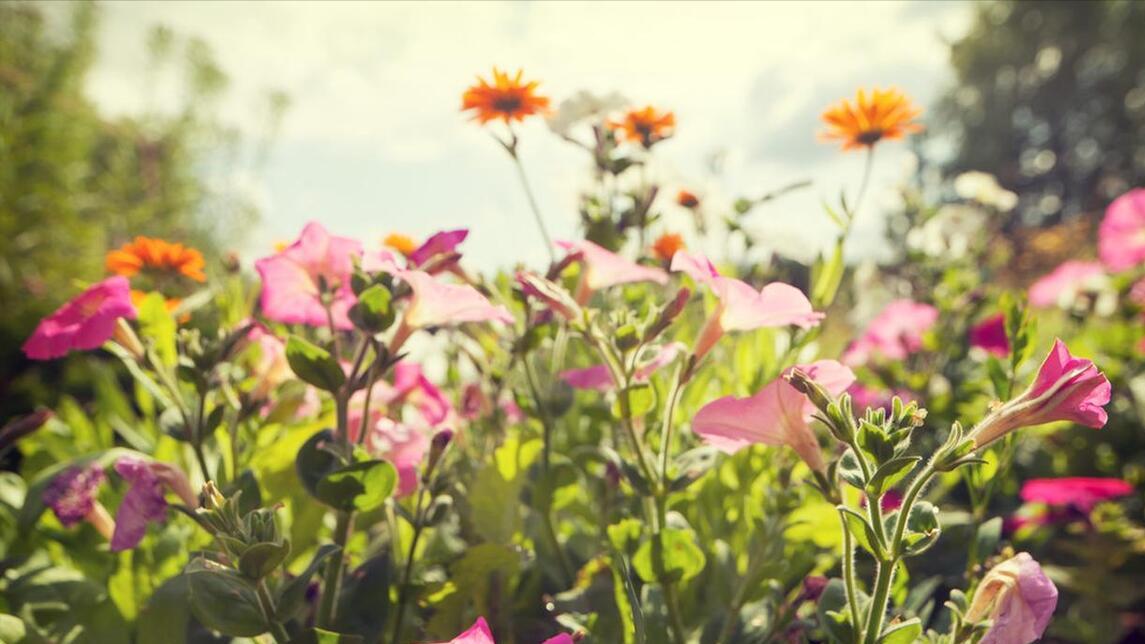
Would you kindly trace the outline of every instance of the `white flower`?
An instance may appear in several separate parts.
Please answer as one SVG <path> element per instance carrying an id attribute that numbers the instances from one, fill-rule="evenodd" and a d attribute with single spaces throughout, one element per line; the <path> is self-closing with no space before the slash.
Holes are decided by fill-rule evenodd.
<path id="1" fill-rule="evenodd" d="M 994 176 L 980 171 L 971 171 L 960 174 L 954 181 L 955 192 L 963 199 L 969 199 L 1003 212 L 1007 212 L 1013 209 L 1018 203 L 1018 195 L 1001 187 Z"/>
<path id="2" fill-rule="evenodd" d="M 627 100 L 616 91 L 603 96 L 596 95 L 586 90 L 582 90 L 561 102 L 557 110 L 546 119 L 550 130 L 559 135 L 565 137 L 570 136 L 571 129 L 585 121 L 604 117 L 609 113 L 622 108 L 628 104 Z"/>

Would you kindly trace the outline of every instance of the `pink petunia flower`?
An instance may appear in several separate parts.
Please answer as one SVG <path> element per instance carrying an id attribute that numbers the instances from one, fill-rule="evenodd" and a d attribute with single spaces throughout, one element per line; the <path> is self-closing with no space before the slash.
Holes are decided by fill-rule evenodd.
<path id="1" fill-rule="evenodd" d="M 1092 261 L 1069 260 L 1064 262 L 1030 286 L 1028 293 L 1028 299 L 1031 306 L 1039 308 L 1047 308 L 1071 301 L 1080 293 L 1090 288 L 1105 276 L 1105 270 L 1101 263 Z"/>
<path id="2" fill-rule="evenodd" d="M 841 359 L 843 363 L 854 366 L 864 364 L 874 358 L 880 358 L 893 361 L 902 360 L 921 349 L 923 334 L 931 328 L 938 319 L 938 310 L 930 305 L 906 299 L 891 301 L 869 324 L 865 332 L 847 348 Z"/>
<path id="3" fill-rule="evenodd" d="M 98 348 L 115 335 L 119 318 L 136 319 L 137 312 L 131 301 L 129 281 L 123 276 L 114 276 L 93 285 L 42 320 L 22 346 L 22 350 L 28 358 L 35 360 L 47 360 L 61 357 L 74 350 L 84 351 Z"/>
<path id="4" fill-rule="evenodd" d="M 419 469 L 430 447 L 430 438 L 424 431 L 383 417 L 373 424 L 366 437 L 366 447 L 369 453 L 389 461 L 398 471 L 398 484 L 396 496 L 400 498 L 407 496 L 417 489 L 419 478 Z"/>
<path id="5" fill-rule="evenodd" d="M 106 479 L 103 469 L 95 464 L 84 466 L 75 466 L 68 468 L 56 476 L 43 492 L 42 499 L 45 505 L 50 508 L 64 527 L 71 527 L 87 519 L 96 507 L 96 495 L 101 485 Z"/>
<path id="6" fill-rule="evenodd" d="M 496 644 L 491 631 L 487 623 L 483 617 L 479 617 L 475 623 L 468 629 L 453 639 L 446 642 L 440 642 L 436 644 Z"/>
<path id="7" fill-rule="evenodd" d="M 1050 479 L 1030 479 L 1023 484 L 1020 493 L 1020 498 L 1027 503 L 1039 503 L 1051 506 L 1069 508 L 1088 515 L 1098 503 L 1133 494 L 1134 487 L 1126 481 L 1116 478 L 1076 477 L 1065 477 Z"/>
<path id="8" fill-rule="evenodd" d="M 349 309 L 356 301 L 350 282 L 355 257 L 362 258 L 362 245 L 357 241 L 349 238 L 330 235 L 322 225 L 311 221 L 304 228 L 298 240 L 280 252 L 256 261 L 255 266 L 262 280 L 260 307 L 268 319 L 289 324 L 303 324 L 316 327 L 328 326 L 327 312 L 322 300 L 321 287 L 323 283 L 333 297 L 330 306 L 334 325 L 339 330 L 348 330 L 353 326 L 347 315 Z"/>
<path id="9" fill-rule="evenodd" d="M 441 281 L 422 271 L 401 271 L 399 276 L 408 283 L 413 292 L 413 298 L 405 313 L 404 322 L 411 328 L 452 325 L 468 322 L 496 321 L 511 324 L 514 318 L 503 306 L 491 304 L 488 299 L 473 287 L 465 284 L 452 284 Z"/>
<path id="10" fill-rule="evenodd" d="M 1139 188 L 1128 191 L 1116 199 L 1109 205 L 1098 231 L 1098 247 L 1100 259 L 1109 270 L 1114 272 L 1126 270 L 1139 265 L 1145 260 L 1145 189 Z"/>
<path id="11" fill-rule="evenodd" d="M 466 229 L 437 232 L 417 248 L 409 254 L 408 258 L 412 267 L 418 267 L 426 265 L 430 260 L 438 256 L 454 253 L 458 245 L 466 239 L 470 231 Z"/>
<path id="12" fill-rule="evenodd" d="M 560 379 L 564 381 L 573 388 L 589 390 L 610 391 L 616 387 L 607 365 L 599 364 L 589 367 L 562 371 L 559 375 Z M 648 361 L 641 364 L 635 371 L 633 375 L 636 382 L 647 382 L 654 373 L 670 363 L 687 348 L 683 343 L 676 342 L 662 346 Z"/>
<path id="13" fill-rule="evenodd" d="M 542 644 L 575 644 L 576 640 L 570 635 L 566 633 L 561 633 L 543 641 Z"/>
<path id="14" fill-rule="evenodd" d="M 817 438 L 809 423 L 815 410 L 814 404 L 781 377 L 768 384 L 756 394 L 748 398 L 724 397 L 709 403 L 699 410 L 692 421 L 693 432 L 708 444 L 728 453 L 733 453 L 748 445 L 758 443 L 776 446 L 785 445 L 791 447 L 814 471 L 825 472 L 825 465 Z M 834 360 L 821 360 L 814 363 L 797 367 L 833 395 L 838 395 L 854 382 L 856 376 L 848 367 Z"/>
<path id="15" fill-rule="evenodd" d="M 888 390 L 875 388 L 856 381 L 846 391 L 851 396 L 854 411 L 861 416 L 868 409 L 882 409 L 888 412 L 892 409 L 893 398 L 897 396 L 905 403 L 909 403 L 915 399 L 914 394 L 907 390 L 902 389 Z"/>
<path id="16" fill-rule="evenodd" d="M 394 396 L 389 403 L 401 401 L 413 404 L 427 424 L 435 428 L 456 415 L 456 411 L 446 395 L 431 381 L 426 377 L 420 365 L 402 361 L 393 368 L 394 377 L 393 382 Z"/>
<path id="17" fill-rule="evenodd" d="M 596 290 L 625 283 L 649 281 L 659 284 L 667 284 L 668 276 L 662 269 L 640 265 L 610 251 L 588 240 L 577 240 L 573 241 L 559 241 L 555 243 L 583 263 L 583 270 L 575 298 L 578 304 L 586 304 Z"/>
<path id="18" fill-rule="evenodd" d="M 1056 339 L 1053 347 L 1041 365 L 1034 381 L 1026 391 L 988 415 L 973 431 L 976 448 L 988 445 L 1013 430 L 1058 421 L 1070 421 L 1096 429 L 1103 427 L 1107 420 L 1107 413 L 1103 408 L 1111 399 L 1111 384 L 1090 360 L 1073 357 L 1061 339 Z"/>
<path id="19" fill-rule="evenodd" d="M 1009 342 L 1006 333 L 1004 315 L 999 313 L 984 320 L 972 327 L 967 335 L 971 346 L 979 348 L 994 356 L 1001 357 L 1007 356 L 1010 351 Z"/>
<path id="20" fill-rule="evenodd" d="M 195 508 L 199 503 L 184 473 L 176 467 L 164 463 L 145 460 L 133 457 L 122 457 L 114 464 L 115 471 L 131 485 L 122 501 L 115 518 L 115 529 L 111 539 L 110 549 L 114 552 L 135 548 L 145 535 L 148 523 L 165 521 L 168 504 L 165 498 L 165 488 L 175 492 L 188 507 Z"/>
<path id="21" fill-rule="evenodd" d="M 707 258 L 678 250 L 674 255 L 670 268 L 673 272 L 685 272 L 699 284 L 708 286 L 716 295 L 719 303 L 708 319 L 700 333 L 693 351 L 697 358 L 704 356 L 726 332 L 755 330 L 760 328 L 793 325 L 803 328 L 815 327 L 824 317 L 823 313 L 815 312 L 806 296 L 795 287 L 781 282 L 768 283 L 759 291 L 743 281 L 721 275 Z"/>
<path id="22" fill-rule="evenodd" d="M 966 615 L 966 621 L 972 623 L 981 622 L 989 619 L 993 622 L 979 644 L 1029 644 L 1039 639 L 1047 627 L 1057 605 L 1058 595 L 1057 589 L 1038 564 L 1028 553 L 1023 552 L 993 567 L 985 576 L 976 591 Z"/>

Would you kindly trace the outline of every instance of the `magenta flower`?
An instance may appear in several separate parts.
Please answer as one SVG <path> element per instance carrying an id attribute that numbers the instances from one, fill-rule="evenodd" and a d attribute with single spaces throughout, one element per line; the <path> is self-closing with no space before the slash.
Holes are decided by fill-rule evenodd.
<path id="1" fill-rule="evenodd" d="M 607 365 L 599 364 L 589 367 L 562 371 L 559 375 L 560 379 L 564 381 L 573 388 L 589 390 L 610 391 L 616 387 Z M 687 346 L 677 342 L 664 345 L 647 361 L 638 366 L 633 374 L 635 382 L 647 382 L 656 371 L 669 364 L 681 353 L 685 350 Z"/>
<path id="2" fill-rule="evenodd" d="M 453 406 L 446 395 L 431 381 L 426 377 L 420 365 L 402 361 L 393 368 L 394 378 L 393 384 L 394 394 L 389 404 L 400 401 L 412 403 L 419 411 L 426 423 L 436 427 L 452 417 L 457 416 Z"/>
<path id="3" fill-rule="evenodd" d="M 1006 333 L 1004 315 L 999 313 L 984 320 L 972 327 L 969 332 L 968 337 L 971 346 L 979 348 L 994 356 L 1001 357 L 1007 356 L 1010 351 L 1009 342 Z"/>
<path id="4" fill-rule="evenodd" d="M 542 644 L 575 644 L 576 640 L 570 635 L 566 633 L 561 633 L 543 641 Z"/>
<path id="5" fill-rule="evenodd" d="M 491 631 L 487 623 L 483 617 L 479 617 L 475 623 L 468 629 L 453 639 L 446 642 L 440 642 L 437 644 L 496 644 Z"/>
<path id="6" fill-rule="evenodd" d="M 363 257 L 361 244 L 353 239 L 330 235 L 322 225 L 311 221 L 304 228 L 298 240 L 277 254 L 257 260 L 255 266 L 262 280 L 260 303 L 261 309 L 268 319 L 289 324 L 302 324 L 318 327 L 328 325 L 327 311 L 322 301 L 321 287 L 323 283 L 332 297 L 331 308 L 334 327 L 346 331 L 353 326 L 347 315 L 349 309 L 356 301 L 350 282 L 354 259 Z"/>
<path id="7" fill-rule="evenodd" d="M 1108 207 L 1098 232 L 1098 249 L 1101 260 L 1108 269 L 1115 272 L 1133 268 L 1145 261 L 1145 189 L 1138 188 L 1129 191 L 1113 201 Z"/>
<path id="8" fill-rule="evenodd" d="M 931 328 L 938 319 L 938 311 L 934 306 L 905 299 L 891 301 L 869 324 L 865 332 L 848 347 L 841 359 L 843 363 L 854 366 L 863 364 L 875 358 L 880 358 L 893 361 L 902 360 L 921 349 L 923 334 Z"/>
<path id="9" fill-rule="evenodd" d="M 419 478 L 419 468 L 430 448 L 430 439 L 426 433 L 410 426 L 383 417 L 373 424 L 366 437 L 366 448 L 370 454 L 384 459 L 393 464 L 398 473 L 398 485 L 396 496 L 400 498 L 407 496 L 417 489 Z"/>
<path id="10" fill-rule="evenodd" d="M 979 644 L 1029 644 L 1039 639 L 1047 627 L 1057 604 L 1058 592 L 1054 584 L 1044 573 L 1039 565 L 1028 553 L 1023 552 L 993 567 L 985 576 L 976 591 L 966 615 L 966 620 L 971 623 L 991 620 L 991 625 Z"/>
<path id="11" fill-rule="evenodd" d="M 610 251 L 588 240 L 558 241 L 557 245 L 568 252 L 570 256 L 580 260 L 583 264 L 582 274 L 575 298 L 578 304 L 585 304 L 595 291 L 608 287 L 625 283 L 649 281 L 664 285 L 668 280 L 668 276 L 662 269 L 640 265 Z"/>
<path id="12" fill-rule="evenodd" d="M 413 298 L 405 313 L 404 323 L 411 329 L 427 327 L 453 325 L 468 322 L 499 321 L 510 325 L 514 318 L 503 306 L 491 304 L 487 298 L 470 285 L 445 283 L 422 271 L 411 270 L 402 272 L 398 275 L 408 283 L 413 292 Z"/>
<path id="13" fill-rule="evenodd" d="M 1123 480 L 1115 478 L 1067 477 L 1052 479 L 1030 479 L 1022 485 L 1020 496 L 1023 501 L 1031 503 L 1040 503 L 1050 506 L 1069 508 L 1088 515 L 1098 503 L 1133 494 L 1134 486 Z"/>
<path id="14" fill-rule="evenodd" d="M 755 330 L 760 328 L 793 325 L 805 328 L 816 326 L 825 315 L 814 311 L 810 302 L 803 293 L 793 286 L 780 282 L 767 283 L 760 291 L 740 280 L 721 276 L 708 259 L 679 250 L 673 256 L 670 269 L 675 272 L 685 272 L 699 284 L 707 285 L 715 294 L 719 302 L 702 329 L 693 352 L 698 357 L 704 356 L 726 332 Z"/>
<path id="15" fill-rule="evenodd" d="M 1073 357 L 1061 339 L 1055 339 L 1054 346 L 1043 362 L 1034 381 L 1027 390 L 986 417 L 972 433 L 977 447 L 985 446 L 1018 428 L 1043 424 L 1056 421 L 1070 421 L 1096 429 L 1103 427 L 1107 420 L 1107 413 L 1103 408 L 1111 399 L 1111 387 L 1109 381 L 1090 360 Z"/>
<path id="16" fill-rule="evenodd" d="M 454 253 L 458 245 L 466 239 L 469 233 L 468 229 L 459 229 L 450 231 L 443 231 L 434 234 L 408 256 L 409 261 L 412 267 L 422 267 L 430 260 L 438 256 Z"/>
<path id="17" fill-rule="evenodd" d="M 68 468 L 56 476 L 43 492 L 42 499 L 45 505 L 50 508 L 64 527 L 71 527 L 82 521 L 86 520 L 96 507 L 96 495 L 106 477 L 102 468 L 93 464 L 85 466 L 75 466 Z"/>
<path id="18" fill-rule="evenodd" d="M 1105 275 L 1105 270 L 1100 262 L 1072 260 L 1062 263 L 1050 273 L 1040 278 L 1029 288 L 1028 299 L 1031 306 L 1042 308 L 1051 307 L 1074 299 L 1078 293 L 1084 291 Z"/>
<path id="19" fill-rule="evenodd" d="M 47 360 L 61 357 L 74 350 L 86 351 L 97 348 L 115 335 L 117 322 L 119 318 L 136 319 L 137 311 L 131 302 L 129 281 L 124 276 L 114 276 L 92 285 L 40 322 L 21 348 L 27 357 L 34 360 Z"/>
<path id="20" fill-rule="evenodd" d="M 724 397 L 709 403 L 699 410 L 692 421 L 692 431 L 707 443 L 727 453 L 733 453 L 746 446 L 758 443 L 775 446 L 788 445 L 816 472 L 825 472 L 825 465 L 817 438 L 809 423 L 815 411 L 813 403 L 781 377 L 768 384 L 756 394 L 748 398 Z M 821 360 L 814 363 L 797 367 L 833 395 L 838 395 L 854 382 L 855 376 L 849 368 L 834 360 Z"/>
<path id="21" fill-rule="evenodd" d="M 115 471 L 131 485 L 122 501 L 115 518 L 115 527 L 110 546 L 112 551 L 116 552 L 136 547 L 145 535 L 148 523 L 165 521 L 168 504 L 165 498 L 165 488 L 175 492 L 188 507 L 195 508 L 198 504 L 197 497 L 192 490 L 185 474 L 174 466 L 133 457 L 122 457 L 114 464 Z"/>

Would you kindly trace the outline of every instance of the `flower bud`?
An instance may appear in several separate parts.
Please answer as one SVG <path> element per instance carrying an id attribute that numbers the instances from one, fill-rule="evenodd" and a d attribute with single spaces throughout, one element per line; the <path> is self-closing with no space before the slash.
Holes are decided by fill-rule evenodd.
<path id="1" fill-rule="evenodd" d="M 570 322 L 581 318 L 582 312 L 580 307 L 574 299 L 562 288 L 556 284 L 539 276 L 530 273 L 518 272 L 516 276 L 516 281 L 527 296 L 535 298 L 543 302 L 547 308 Z"/>
<path id="2" fill-rule="evenodd" d="M 125 349 L 135 360 L 139 361 L 143 359 L 144 355 L 144 348 L 140 340 L 125 318 L 117 318 L 112 340 Z"/>
<path id="3" fill-rule="evenodd" d="M 652 341 L 667 329 L 672 323 L 683 311 L 691 295 L 691 290 L 686 287 L 682 287 L 677 292 L 675 296 L 663 309 L 655 321 L 646 331 L 643 339 L 645 343 Z"/>

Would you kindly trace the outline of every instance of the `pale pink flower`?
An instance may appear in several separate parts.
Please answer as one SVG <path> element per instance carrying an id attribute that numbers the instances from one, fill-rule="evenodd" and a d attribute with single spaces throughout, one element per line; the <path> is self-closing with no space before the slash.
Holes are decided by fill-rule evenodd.
<path id="1" fill-rule="evenodd" d="M 420 365 L 403 361 L 393 367 L 393 398 L 387 403 L 392 404 L 399 401 L 409 402 L 415 406 L 427 424 L 434 426 L 440 425 L 450 418 L 456 416 L 453 406 L 446 395 L 431 381 L 426 377 Z"/>
<path id="2" fill-rule="evenodd" d="M 1004 315 L 1000 313 L 983 320 L 971 328 L 968 334 L 968 338 L 971 346 L 979 348 L 996 357 L 1006 357 L 1010 351 L 1009 342 L 1006 333 Z"/>
<path id="3" fill-rule="evenodd" d="M 616 387 L 607 365 L 602 364 L 589 367 L 562 371 L 559 375 L 560 379 L 564 381 L 573 388 L 590 390 L 609 391 Z M 647 382 L 654 373 L 670 363 L 687 348 L 683 343 L 676 342 L 665 345 L 655 352 L 652 357 L 638 366 L 633 374 L 635 382 Z"/>
<path id="4" fill-rule="evenodd" d="M 354 327 L 346 314 L 356 300 L 351 287 L 350 278 L 353 271 L 354 259 L 362 257 L 362 246 L 357 240 L 330 235 L 322 225 L 313 221 L 305 226 L 298 240 L 280 252 L 256 261 L 255 266 L 262 280 L 260 307 L 267 318 L 279 322 L 319 327 L 328 325 L 327 311 L 321 300 L 320 283 L 324 282 L 332 297 L 331 309 L 334 326 L 342 331 Z"/>
<path id="5" fill-rule="evenodd" d="M 933 326 L 938 317 L 938 311 L 934 306 L 905 299 L 891 301 L 869 324 L 865 332 L 848 347 L 841 359 L 844 363 L 853 366 L 863 364 L 874 358 L 881 358 L 887 360 L 901 360 L 921 349 L 923 334 Z"/>
<path id="6" fill-rule="evenodd" d="M 135 548 L 144 537 L 148 523 L 165 521 L 168 504 L 165 498 L 165 487 L 177 494 L 188 507 L 197 508 L 198 501 L 184 473 L 176 467 L 163 463 L 132 457 L 122 457 L 115 463 L 114 470 L 131 485 L 121 503 L 115 517 L 115 529 L 111 539 L 110 549 L 114 552 Z"/>
<path id="7" fill-rule="evenodd" d="M 775 446 L 788 445 L 815 471 L 825 472 L 825 465 L 817 438 L 809 423 L 816 408 L 806 396 L 798 391 L 783 378 L 779 377 L 767 385 L 756 394 L 748 398 L 724 397 L 709 403 L 699 410 L 692 421 L 692 431 L 707 443 L 727 453 L 733 453 L 746 446 L 757 443 Z M 814 363 L 797 367 L 834 396 L 840 394 L 855 381 L 855 375 L 849 368 L 833 360 L 821 360 Z"/>
<path id="8" fill-rule="evenodd" d="M 1107 420 L 1107 413 L 1103 408 L 1111 399 L 1111 384 L 1090 360 L 1073 357 L 1061 339 L 1056 339 L 1053 347 L 1041 365 L 1034 381 L 1027 390 L 986 417 L 972 433 L 977 447 L 985 446 L 1018 428 L 1043 424 L 1056 421 L 1071 421 L 1092 428 L 1102 428 Z"/>
<path id="9" fill-rule="evenodd" d="M 1058 592 L 1054 584 L 1044 573 L 1039 565 L 1028 553 L 1023 552 L 993 567 L 985 576 L 975 592 L 972 602 L 966 614 L 966 620 L 971 623 L 981 622 L 988 619 L 993 622 L 979 644 L 1029 644 L 1039 639 L 1047 628 L 1057 604 Z"/>
<path id="10" fill-rule="evenodd" d="M 1098 232 L 1098 246 L 1100 259 L 1110 271 L 1122 271 L 1140 265 L 1145 259 L 1145 189 L 1138 188 L 1129 191 L 1113 201 L 1108 207 Z"/>
<path id="11" fill-rule="evenodd" d="M 42 500 L 46 506 L 50 508 L 64 527 L 71 527 L 86 519 L 96 506 L 96 495 L 101 485 L 106 479 L 103 469 L 97 465 L 90 464 L 86 466 L 75 466 L 68 468 L 53 478 L 42 494 Z"/>
<path id="12" fill-rule="evenodd" d="M 1132 286 L 1128 294 L 1129 301 L 1138 306 L 1139 307 L 1145 307 L 1145 277 L 1136 281 Z"/>
<path id="13" fill-rule="evenodd" d="M 410 270 L 401 272 L 399 276 L 409 285 L 413 292 L 412 300 L 405 312 L 404 323 L 411 329 L 435 326 L 454 325 L 469 322 L 498 321 L 509 324 L 513 323 L 513 317 L 505 307 L 491 304 L 487 298 L 470 285 L 446 283 L 422 271 Z"/>
<path id="14" fill-rule="evenodd" d="M 1019 497 L 1025 502 L 1067 507 L 1088 515 L 1099 502 L 1130 495 L 1134 490 L 1133 486 L 1124 480 L 1116 478 L 1074 477 L 1065 477 L 1050 479 L 1031 479 L 1022 484 Z"/>
<path id="15" fill-rule="evenodd" d="M 130 299 L 130 286 L 126 277 L 114 276 L 92 285 L 41 321 L 22 347 L 23 351 L 28 358 L 35 360 L 46 360 L 61 357 L 74 350 L 89 350 L 97 348 L 115 335 L 119 318 L 136 319 L 137 313 Z"/>
<path id="16" fill-rule="evenodd" d="M 1029 287 L 1028 299 L 1031 306 L 1042 308 L 1054 306 L 1060 303 L 1072 300 L 1080 293 L 1088 289 L 1105 275 L 1105 270 L 1101 263 L 1092 261 L 1069 260 L 1064 262 L 1048 274 L 1040 278 Z"/>
<path id="17" fill-rule="evenodd" d="M 416 428 L 383 417 L 373 424 L 366 437 L 366 448 L 370 454 L 384 459 L 393 464 L 398 473 L 398 484 L 396 496 L 400 498 L 408 495 L 417 489 L 419 478 L 419 469 L 430 447 L 430 438 L 426 433 Z"/>
<path id="18" fill-rule="evenodd" d="M 640 265 L 587 240 L 559 241 L 556 244 L 583 263 L 582 276 L 577 289 L 576 300 L 579 304 L 585 304 L 594 292 L 601 289 L 625 283 L 648 281 L 664 285 L 668 280 L 668 276 L 662 269 Z"/>
<path id="19" fill-rule="evenodd" d="M 457 246 L 467 238 L 469 232 L 466 228 L 448 231 L 443 231 L 434 234 L 408 256 L 409 261 L 413 267 L 423 266 L 430 260 L 438 256 L 454 253 Z"/>
<path id="20" fill-rule="evenodd" d="M 487 623 L 483 617 L 479 617 L 472 627 L 447 642 L 440 642 L 436 644 L 496 644 L 491 631 Z"/>
<path id="21" fill-rule="evenodd" d="M 694 354 L 698 357 L 705 355 L 726 332 L 755 330 L 760 328 L 793 325 L 803 328 L 815 327 L 824 317 L 823 313 L 815 312 L 806 296 L 795 287 L 781 282 L 768 283 L 759 291 L 742 280 L 721 276 L 708 259 L 677 250 L 673 257 L 670 270 L 688 273 L 698 284 L 707 285 L 716 295 L 719 303 L 705 324 L 696 343 Z"/>

